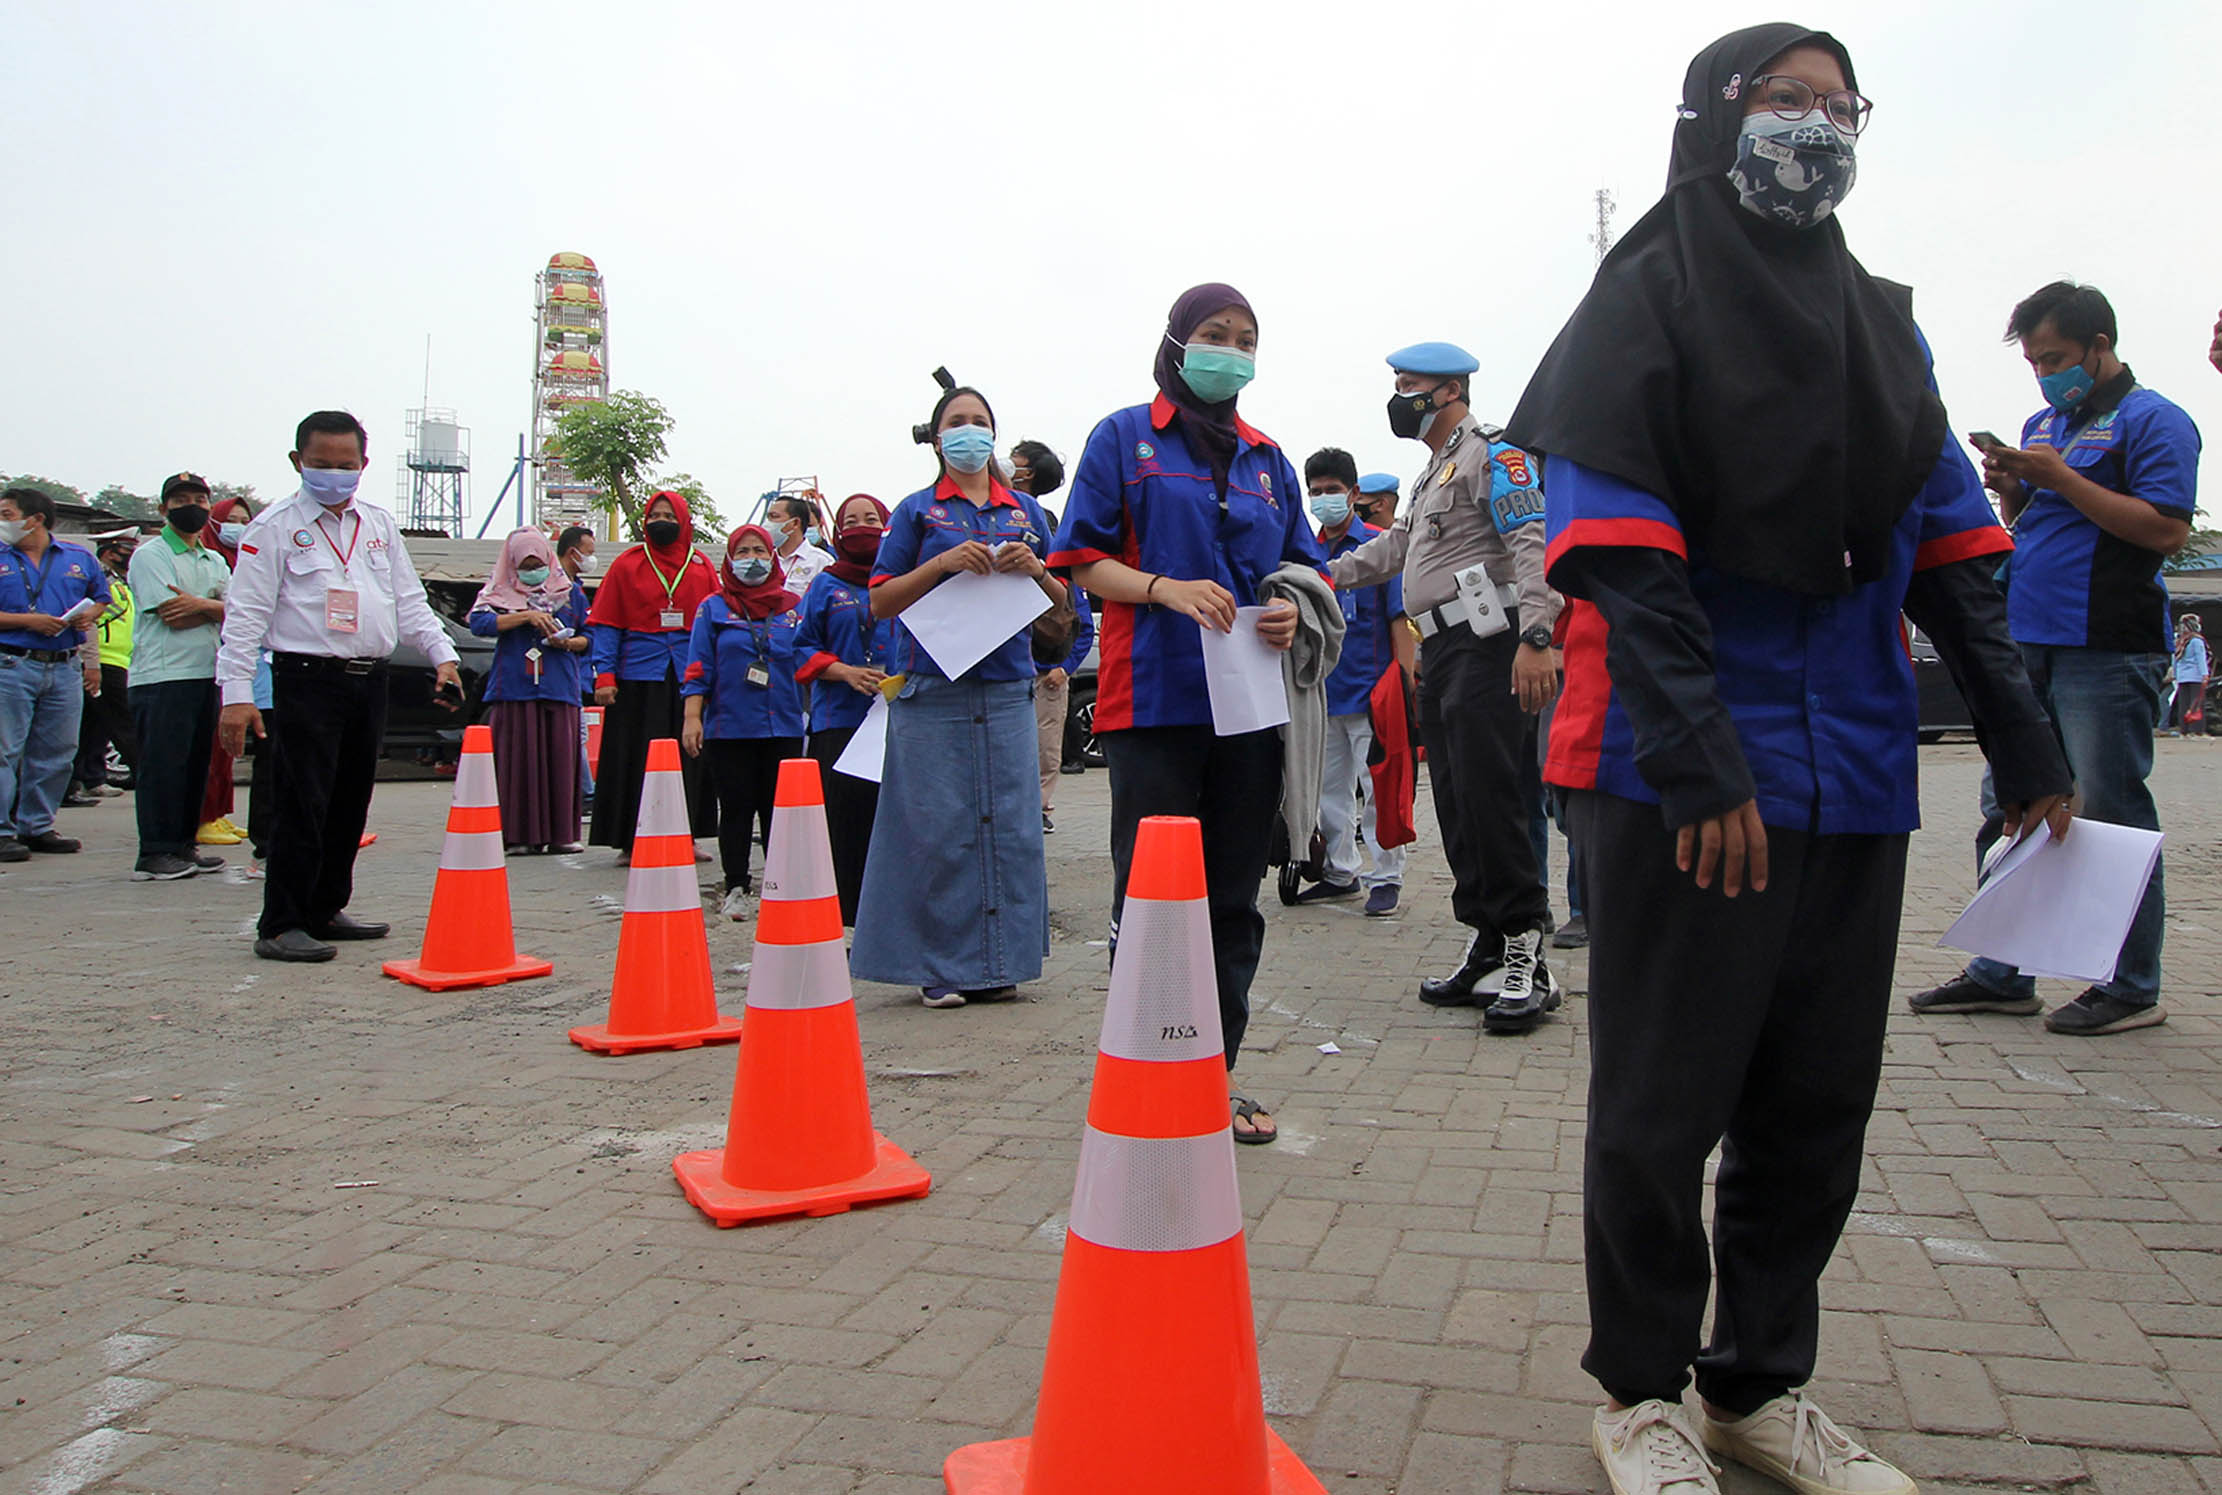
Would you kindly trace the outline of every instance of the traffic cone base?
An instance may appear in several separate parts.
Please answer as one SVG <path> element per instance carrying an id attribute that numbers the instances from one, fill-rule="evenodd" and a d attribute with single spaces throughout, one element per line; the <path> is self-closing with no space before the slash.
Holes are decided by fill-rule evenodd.
<path id="1" fill-rule="evenodd" d="M 549 975 L 553 968 L 552 961 L 521 955 L 507 966 L 470 973 L 458 973 L 427 970 L 420 959 L 384 962 L 381 969 L 386 975 L 432 991 L 443 991 L 465 987 L 482 986 Z"/>
<path id="2" fill-rule="evenodd" d="M 490 727 L 480 724 L 466 729 L 424 937 L 418 958 L 383 962 L 384 975 L 433 991 L 492 985 L 551 974 L 552 962 L 518 952 L 514 942 Z M 376 839 L 374 834 L 363 837 L 364 846 Z"/>
<path id="3" fill-rule="evenodd" d="M 947 1495 L 1020 1495 L 1024 1490 L 1033 1439 L 1020 1438 L 961 1447 L 946 1458 L 943 1473 Z M 1269 1495 L 1325 1495 L 1325 1486 L 1270 1427 L 1265 1429 Z M 1166 1486 L 1161 1488 L 1169 1494 L 1178 1486 Z"/>
<path id="4" fill-rule="evenodd" d="M 791 1190 L 745 1189 L 726 1182 L 724 1175 L 724 1148 L 681 1154 L 673 1160 L 673 1170 L 688 1200 L 721 1227 L 792 1216 L 822 1217 L 844 1212 L 856 1205 L 919 1197 L 930 1193 L 930 1174 L 901 1149 L 875 1130 L 873 1137 L 876 1160 L 870 1171 L 854 1179 Z"/>
<path id="5" fill-rule="evenodd" d="M 579 1026 L 568 1031 L 569 1040 L 593 1052 L 615 1055 L 665 1049 L 684 1049 L 708 1044 L 738 1041 L 743 1020 L 719 1014 L 715 1023 L 703 1027 L 660 1033 L 613 1032 L 608 1023 Z"/>

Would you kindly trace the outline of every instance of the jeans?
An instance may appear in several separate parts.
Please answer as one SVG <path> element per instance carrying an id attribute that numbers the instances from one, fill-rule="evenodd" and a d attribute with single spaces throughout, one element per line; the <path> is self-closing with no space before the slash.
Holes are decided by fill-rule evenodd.
<path id="1" fill-rule="evenodd" d="M 58 662 L 41 662 L 17 655 L 0 654 L 0 838 L 26 838 L 50 832 L 77 753 L 81 717 L 86 698 L 83 671 L 75 655 Z"/>
<path id="2" fill-rule="evenodd" d="M 1358 837 L 1361 831 L 1371 856 L 1372 869 L 1361 877 L 1366 887 L 1401 886 L 1408 848 L 1385 849 L 1379 844 L 1372 777 L 1366 763 L 1373 736 L 1367 712 L 1330 716 L 1326 725 L 1319 824 L 1325 839 L 1326 880 L 1342 885 L 1361 878 Z"/>
<path id="3" fill-rule="evenodd" d="M 195 855 L 195 839 L 219 710 L 218 690 L 213 679 L 183 679 L 129 687 L 129 701 L 138 738 L 151 749 L 137 767 L 135 806 L 141 859 L 165 856 L 189 859 Z"/>
<path id="4" fill-rule="evenodd" d="M 2147 783 L 2153 760 L 2153 725 L 2158 719 L 2166 655 L 2026 644 L 2021 647 L 2030 682 L 2057 730 L 2080 797 L 2079 814 L 2094 821 L 2159 830 L 2157 811 Z M 2158 1001 L 2165 912 L 2163 866 L 2157 862 L 2122 948 L 2114 979 L 2095 989 L 2131 1007 L 2151 1006 Z M 2035 996 L 2035 980 L 2002 963 L 1978 956 L 1966 967 L 1969 977 L 1989 991 L 2015 997 Z"/>

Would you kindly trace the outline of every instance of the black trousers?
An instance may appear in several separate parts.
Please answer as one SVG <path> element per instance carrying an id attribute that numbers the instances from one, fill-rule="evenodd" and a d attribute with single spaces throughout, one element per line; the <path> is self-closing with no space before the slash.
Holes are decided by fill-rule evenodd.
<path id="1" fill-rule="evenodd" d="M 256 739 L 250 734 L 246 747 L 252 762 L 249 791 L 248 830 L 250 853 L 257 861 L 266 859 L 274 818 L 274 788 L 271 781 L 275 747 L 268 739 Z M 274 712 L 264 712 L 265 730 L 270 729 Z"/>
<path id="2" fill-rule="evenodd" d="M 767 848 L 780 761 L 802 755 L 802 737 L 771 738 L 707 739 L 703 747 L 703 757 L 718 800 L 718 837 L 722 867 L 729 890 L 750 888 L 750 840 Z"/>
<path id="3" fill-rule="evenodd" d="M 387 710 L 388 678 L 383 666 L 365 676 L 295 665 L 281 658 L 273 663 L 273 712 L 267 715 L 268 745 L 275 749 L 271 777 L 274 822 L 268 847 L 264 907 L 257 931 L 265 939 L 292 929 L 319 930 L 348 905 L 352 895 L 352 872 L 371 799 Z"/>
<path id="4" fill-rule="evenodd" d="M 139 740 L 148 749 L 136 766 L 135 804 L 141 859 L 163 855 L 192 858 L 219 710 L 218 688 L 212 679 L 193 679 L 129 686 L 129 711 Z"/>
<path id="5" fill-rule="evenodd" d="M 1512 690 L 1511 669 L 1520 627 L 1516 614 L 1509 628 L 1483 640 L 1462 626 L 1442 631 L 1424 642 L 1418 696 L 1419 731 L 1428 755 L 1429 779 L 1447 860 L 1454 878 L 1452 910 L 1458 921 L 1492 940 L 1546 926 L 1549 904 L 1531 833 L 1531 818 L 1540 795 L 1535 759 L 1535 718 L 1522 710 Z"/>
<path id="6" fill-rule="evenodd" d="M 1112 937 L 1114 945 L 1139 822 L 1150 815 L 1192 816 L 1200 820 L 1216 985 L 1228 1068 L 1232 1069 L 1248 1021 L 1250 988 L 1261 956 L 1265 922 L 1256 905 L 1281 796 L 1283 744 L 1276 729 L 1219 738 L 1208 725 L 1125 729 L 1099 734 L 1110 776 L 1114 884 Z"/>
<path id="7" fill-rule="evenodd" d="M 1819 1279 L 1857 1196 L 1865 1131 L 1879 1081 L 1904 882 L 1907 836 L 1821 836 L 1769 828 L 1770 886 L 1730 900 L 1679 872 L 1658 808 L 1591 791 L 1569 795 L 1568 824 L 1582 852 L 1589 926 L 1591 1075 L 1584 1177 L 1585 1266 L 1593 1331 L 1582 1364 L 1620 1403 L 1679 1398 L 1694 1360 L 1699 1393 L 1728 1412 L 1744 1415 L 1811 1378 L 1817 1349 Z M 1702 1201 L 1706 1157 L 1720 1143 L 1712 1253 L 1718 1283 L 1712 1339 L 1699 1349 L 1709 1281 Z"/>
<path id="8" fill-rule="evenodd" d="M 102 664 L 102 693 L 87 699 L 81 721 L 79 755 L 71 777 L 76 784 L 94 786 L 107 784 L 106 753 L 111 743 L 116 747 L 128 771 L 136 772 L 138 734 L 129 695 L 128 669 L 124 666 Z"/>
<path id="9" fill-rule="evenodd" d="M 878 782 L 835 772 L 833 766 L 854 736 L 854 727 L 815 731 L 808 739 L 808 755 L 820 763 L 835 878 L 844 924 L 853 927 L 880 793 Z"/>

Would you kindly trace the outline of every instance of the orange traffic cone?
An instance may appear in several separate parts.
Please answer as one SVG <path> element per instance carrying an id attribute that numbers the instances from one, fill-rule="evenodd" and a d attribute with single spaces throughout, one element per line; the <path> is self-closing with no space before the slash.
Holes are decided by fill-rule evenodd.
<path id="1" fill-rule="evenodd" d="M 677 741 L 657 738 L 649 744 L 607 1022 L 570 1029 L 569 1039 L 587 1049 L 611 1054 L 686 1047 L 737 1039 L 742 1023 L 717 1011 Z"/>
<path id="2" fill-rule="evenodd" d="M 1138 826 L 1032 1437 L 961 1447 L 944 1462 L 949 1495 L 1187 1495 L 1324 1495 L 1324 1486 L 1265 1424 L 1212 961 L 1199 821 L 1151 816 Z"/>
<path id="3" fill-rule="evenodd" d="M 550 961 L 518 954 L 514 942 L 490 726 L 467 727 L 420 958 L 383 962 L 384 974 L 435 991 L 545 976 L 553 970 Z"/>
<path id="4" fill-rule="evenodd" d="M 791 758 L 780 767 L 726 1147 L 683 1154 L 672 1165 L 687 1198 L 721 1226 L 780 1216 L 835 1214 L 859 1203 L 925 1196 L 931 1176 L 902 1150 L 873 1129 L 828 837 L 818 762 Z"/>

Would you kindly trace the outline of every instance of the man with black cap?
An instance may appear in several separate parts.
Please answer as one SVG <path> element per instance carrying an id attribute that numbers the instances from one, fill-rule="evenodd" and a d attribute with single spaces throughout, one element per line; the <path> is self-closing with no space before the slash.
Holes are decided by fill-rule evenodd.
<path id="1" fill-rule="evenodd" d="M 1524 1033 L 1561 1004 L 1560 991 L 1541 954 L 1550 908 L 1529 827 L 1536 716 L 1555 694 L 1558 671 L 1550 645 L 1561 602 L 1544 581 L 1544 504 L 1539 465 L 1470 413 L 1470 383 L 1479 361 L 1457 345 L 1434 341 L 1397 350 L 1387 360 L 1397 379 L 1388 414 L 1394 435 L 1425 442 L 1431 454 L 1408 503 L 1383 534 L 1331 560 L 1329 572 L 1337 588 L 1372 586 L 1401 576 L 1406 614 L 1421 640 L 1418 719 L 1447 860 L 1454 875 L 1453 915 L 1476 932 L 1458 970 L 1421 984 L 1421 1000 L 1437 1006 L 1479 1005 L 1487 1032 Z"/>
<path id="2" fill-rule="evenodd" d="M 196 474 L 181 471 L 164 481 L 159 495 L 165 526 L 158 536 L 136 548 L 131 561 L 128 582 L 143 605 L 133 640 L 128 698 L 143 756 L 137 771 L 136 808 L 140 845 L 131 880 L 177 880 L 223 866 L 222 858 L 196 851 L 195 835 L 217 721 L 216 659 L 230 581 L 229 567 L 203 540 L 210 515 L 210 486 Z"/>

